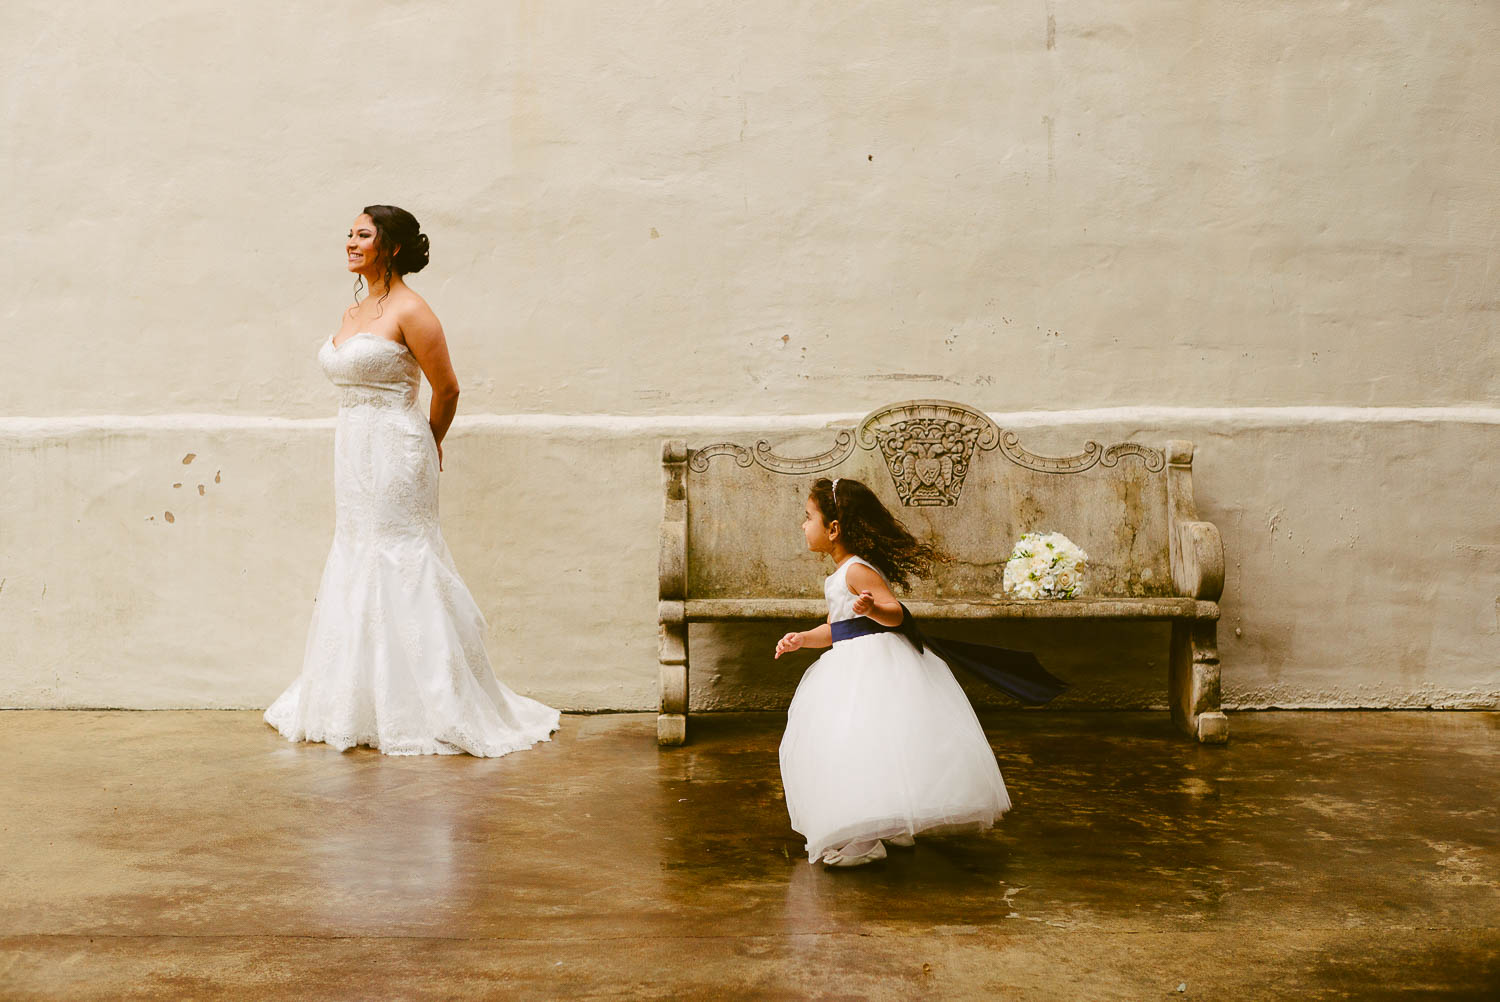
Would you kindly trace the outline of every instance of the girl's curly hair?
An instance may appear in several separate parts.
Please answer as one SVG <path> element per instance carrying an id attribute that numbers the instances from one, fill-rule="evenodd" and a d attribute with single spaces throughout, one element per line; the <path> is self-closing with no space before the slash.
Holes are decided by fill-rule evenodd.
<path id="1" fill-rule="evenodd" d="M 820 478 L 811 485 L 810 497 L 822 515 L 825 526 L 836 520 L 840 526 L 840 540 L 850 552 L 868 561 L 881 571 L 889 582 L 905 590 L 913 577 L 926 576 L 939 555 L 933 546 L 919 541 L 882 504 L 872 491 L 862 482 L 848 478 L 838 478 L 836 492 L 832 479 Z"/>

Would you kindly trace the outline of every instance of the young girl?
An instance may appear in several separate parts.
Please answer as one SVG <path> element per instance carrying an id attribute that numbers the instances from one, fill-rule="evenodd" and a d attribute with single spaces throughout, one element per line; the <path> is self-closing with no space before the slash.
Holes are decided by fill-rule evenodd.
<path id="1" fill-rule="evenodd" d="M 929 649 L 922 653 L 899 631 L 905 612 L 890 589 L 929 569 L 933 548 L 915 540 L 865 485 L 852 479 L 820 479 L 812 484 L 803 529 L 810 550 L 831 555 L 837 567 L 825 582 L 829 621 L 809 631 L 788 633 L 777 644 L 775 657 L 802 648 L 834 648 L 808 668 L 794 696 L 780 750 L 781 771 L 792 828 L 805 837 L 809 861 L 844 867 L 874 862 L 887 856 L 883 840 L 909 847 L 916 832 L 989 828 L 1011 805 L 993 753 L 968 700 L 945 662 Z"/>

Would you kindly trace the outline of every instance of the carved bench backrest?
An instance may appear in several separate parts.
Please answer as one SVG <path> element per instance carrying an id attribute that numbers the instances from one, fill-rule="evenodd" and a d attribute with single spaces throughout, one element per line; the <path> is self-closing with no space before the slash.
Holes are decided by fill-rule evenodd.
<path id="1" fill-rule="evenodd" d="M 678 469 L 686 502 L 685 598 L 818 597 L 827 559 L 806 552 L 800 527 L 807 490 L 817 476 L 850 477 L 867 483 L 916 536 L 938 543 L 950 557 L 929 579 L 916 582 L 910 594 L 918 599 L 1000 596 L 1003 565 L 1017 536 L 1028 531 L 1061 531 L 1089 553 L 1088 593 L 1116 597 L 1171 595 L 1167 454 L 1161 449 L 1129 442 L 1104 447 L 1089 441 L 1077 455 L 1059 458 L 1034 455 L 979 411 L 951 401 L 914 400 L 874 410 L 855 427 L 827 432 L 832 448 L 804 457 L 788 457 L 788 448 L 762 440 L 749 447 L 727 442 L 689 450 L 681 467 L 669 467 L 668 505 L 671 512 Z M 1174 473 L 1190 476 L 1191 445 L 1174 443 Z M 1191 517 L 1190 480 L 1176 515 Z"/>

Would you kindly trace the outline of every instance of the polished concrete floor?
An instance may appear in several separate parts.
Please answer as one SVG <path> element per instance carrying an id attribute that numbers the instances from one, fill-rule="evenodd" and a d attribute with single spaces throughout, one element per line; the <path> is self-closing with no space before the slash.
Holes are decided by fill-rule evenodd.
<path id="1" fill-rule="evenodd" d="M 783 717 L 769 713 L 695 718 L 689 747 L 657 750 L 652 715 L 569 716 L 554 742 L 497 761 L 458 757 L 395 758 L 286 743 L 247 712 L 0 712 L 0 999 L 1023 999 L 1500 999 L 1500 713 L 1278 713 L 1233 715 L 1230 745 L 1204 748 L 1178 738 L 1163 714 L 997 712 L 986 723 L 1016 807 L 993 833 L 927 839 L 867 870 L 828 872 L 808 865 L 781 805 L 776 749 Z"/>

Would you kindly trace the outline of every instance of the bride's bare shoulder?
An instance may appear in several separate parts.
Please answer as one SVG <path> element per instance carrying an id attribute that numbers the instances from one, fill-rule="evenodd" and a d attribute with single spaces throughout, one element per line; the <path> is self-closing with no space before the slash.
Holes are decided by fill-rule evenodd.
<path id="1" fill-rule="evenodd" d="M 396 307 L 396 318 L 403 331 L 412 328 L 427 330 L 442 328 L 433 310 L 421 295 L 407 288 Z"/>

